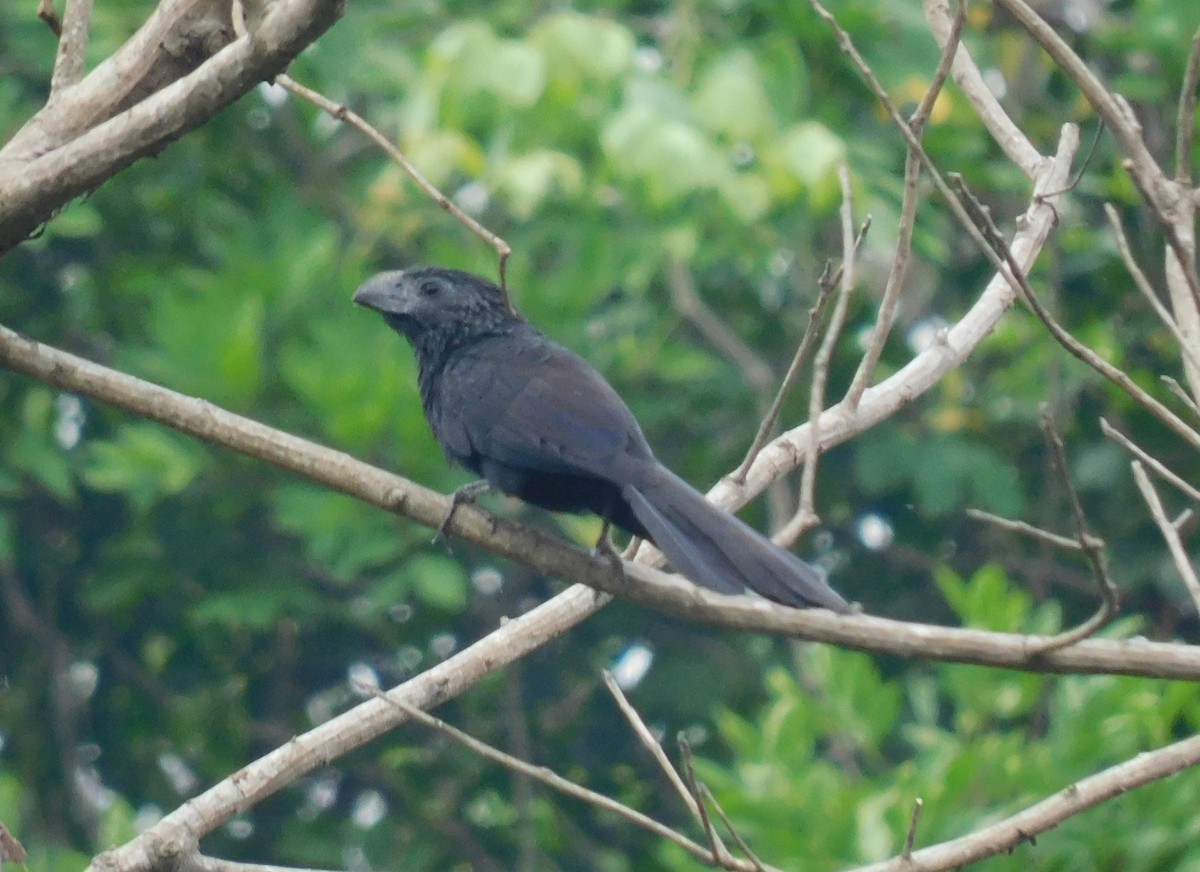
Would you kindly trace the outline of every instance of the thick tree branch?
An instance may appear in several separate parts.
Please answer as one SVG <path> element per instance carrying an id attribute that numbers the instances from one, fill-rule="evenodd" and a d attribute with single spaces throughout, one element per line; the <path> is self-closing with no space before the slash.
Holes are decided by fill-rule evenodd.
<path id="1" fill-rule="evenodd" d="M 214 9 L 229 7 L 216 0 L 165 0 L 150 21 L 118 53 L 43 109 L 0 152 L 0 256 L 22 241 L 72 198 L 91 190 L 140 157 L 157 152 L 178 137 L 208 120 L 259 82 L 283 70 L 292 58 L 335 22 L 342 9 L 342 0 L 279 0 L 271 4 L 252 33 L 225 46 L 197 66 L 196 52 L 202 53 L 222 41 L 222 31 L 212 33 Z M 203 26 L 188 28 L 191 13 L 199 16 Z M 179 77 L 190 62 L 194 70 Z M 164 83 L 164 73 L 177 76 Z"/>
<path id="2" fill-rule="evenodd" d="M 864 615 L 839 616 L 823 610 L 793 610 L 750 596 L 727 597 L 712 593 L 641 564 L 626 563 L 623 577 L 603 557 L 594 557 L 535 529 L 491 516 L 471 506 L 460 506 L 448 525 L 449 532 L 551 576 L 566 578 L 687 619 L 733 628 L 814 640 L 872 652 L 1037 671 L 1129 674 L 1154 677 L 1200 679 L 1200 647 L 1140 641 L 1092 640 L 1058 651 L 1038 655 L 1034 649 L 1045 638 L 913 624 Z M 442 521 L 449 499 L 401 477 L 258 422 L 27 339 L 0 326 L 0 365 L 31 375 L 40 380 L 163 423 L 181 431 L 246 454 L 436 529 Z M 589 604 L 557 629 L 557 633 L 582 620 L 597 608 L 595 592 L 587 590 Z"/>

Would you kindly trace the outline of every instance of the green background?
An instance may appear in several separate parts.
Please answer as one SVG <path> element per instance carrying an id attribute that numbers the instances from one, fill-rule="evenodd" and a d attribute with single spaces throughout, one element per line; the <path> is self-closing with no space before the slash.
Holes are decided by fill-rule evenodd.
<path id="1" fill-rule="evenodd" d="M 705 301 L 778 378 L 798 344 L 824 263 L 840 258 L 838 164 L 850 167 L 857 221 L 872 216 L 846 332 L 832 363 L 830 397 L 848 386 L 887 273 L 897 224 L 905 150 L 827 28 L 804 3 L 748 2 L 554 4 L 356 1 L 290 73 L 371 119 L 436 184 L 514 246 L 508 277 L 520 306 L 544 331 L 586 356 L 628 400 L 666 464 L 702 488 L 738 464 L 768 399 L 672 305 L 668 276 L 685 267 Z M 0 818 L 30 851 L 30 870 L 69 870 L 295 734 L 355 702 L 347 677 L 370 670 L 386 685 L 404 680 L 550 595 L 560 585 L 459 543 L 431 545 L 429 531 L 249 460 L 6 372 L 0 373 Z M 598 677 L 636 645 L 653 652 L 653 666 L 629 696 L 671 750 L 682 731 L 696 748 L 699 771 L 760 857 L 784 868 L 833 869 L 898 853 L 916 796 L 925 799 L 917 846 L 965 834 L 1112 764 L 1196 730 L 1200 696 L 1190 684 L 1106 677 L 1052 677 L 890 660 L 692 625 L 619 602 L 438 712 L 452 724 L 701 836 L 613 706 Z M 410 352 L 375 316 L 350 306 L 352 289 L 376 269 L 431 262 L 495 275 L 495 257 L 354 131 L 264 86 L 203 127 L 74 203 L 0 263 L 0 322 L 35 338 L 330 445 L 446 492 L 468 479 L 447 467 L 422 418 Z M 822 459 L 816 497 L 823 524 L 798 546 L 870 613 L 1008 631 L 1052 631 L 1084 619 L 1098 604 L 1084 561 L 966 519 L 970 505 L 1071 533 L 1065 498 L 1049 469 L 1036 409 L 1048 402 L 1065 434 L 1073 476 L 1122 592 L 1125 616 L 1104 634 L 1195 639 L 1195 616 L 1119 451 L 1098 432 L 1101 413 L 1193 482 L 1197 459 L 1129 400 L 1061 351 L 1025 311 L 1013 311 L 971 359 L 916 404 Z M 357 869 L 677 870 L 701 865 L 622 821 L 529 784 L 412 724 L 286 789 L 203 841 L 206 853 L 261 862 Z M 1103 219 L 1103 202 L 1115 203 L 1152 278 L 1161 279 L 1162 240 L 1103 134 L 1032 277 L 1036 290 L 1074 333 L 1163 397 L 1159 374 L 1179 375 L 1178 347 L 1134 293 Z M 1188 772 L 1084 814 L 984 869 L 1200 870 L 1200 779 Z M 1169 162 L 1178 85 L 1200 9 L 1187 0 L 1132 0 L 1057 26 L 1095 70 L 1134 103 L 1154 154 Z M 922 197 L 909 284 L 876 380 L 904 365 L 921 336 L 962 316 L 989 277 L 987 264 L 929 190 Z M 1062 122 L 1079 122 L 1089 143 L 1098 122 L 1074 89 L 1009 21 L 974 3 L 965 39 L 980 64 L 1005 85 L 1004 105 L 1041 150 L 1052 150 Z M 829 3 L 902 108 L 920 99 L 939 57 L 917 1 Z M 925 140 L 940 168 L 962 173 L 1007 229 L 1030 193 L 952 86 L 939 103 Z M 0 135 L 10 136 L 45 99 L 55 42 L 27 2 L 0 19 Z M 153 3 L 97 4 L 90 55 L 101 60 L 134 31 Z M 599 525 L 494 500 L 488 506 L 589 545 Z M 761 528 L 784 522 L 798 483 L 791 479 L 742 514 Z M 894 539 L 883 549 L 864 539 L 863 523 L 882 523 Z M 789 427 L 805 419 L 803 390 L 784 409 Z"/>

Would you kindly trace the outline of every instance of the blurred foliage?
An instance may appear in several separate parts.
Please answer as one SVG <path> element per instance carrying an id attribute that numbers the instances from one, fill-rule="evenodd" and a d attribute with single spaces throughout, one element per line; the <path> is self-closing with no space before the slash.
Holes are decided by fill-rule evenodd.
<path id="1" fill-rule="evenodd" d="M 850 166 L 858 216 L 872 215 L 846 340 L 833 361 L 831 397 L 848 385 L 885 276 L 898 217 L 904 149 L 833 39 L 808 5 L 765 2 L 558 5 L 358 2 L 292 69 L 297 78 L 352 106 L 392 135 L 427 176 L 514 246 L 509 279 L 530 318 L 599 366 L 627 399 L 667 463 L 701 486 L 737 464 L 765 398 L 672 307 L 666 276 L 682 263 L 706 302 L 777 374 L 784 370 L 806 322 L 821 268 L 840 254 L 838 164 Z M 10 374 L 0 374 L 0 817 L 30 851 L 30 870 L 69 870 L 287 738 L 353 703 L 348 674 L 400 682 L 552 593 L 554 584 L 459 544 L 430 546 L 430 532 L 263 466 Z M 353 288 L 376 268 L 428 261 L 494 274 L 494 256 L 351 130 L 265 85 L 213 121 L 74 204 L 0 264 L 0 322 L 40 339 L 337 447 L 445 491 L 466 480 L 446 466 L 422 421 L 411 359 L 394 333 L 348 303 Z M 1115 762 L 1197 729 L 1197 696 L 1188 685 L 1099 677 L 1044 677 L 894 661 L 687 625 L 619 603 L 439 712 L 452 723 L 682 826 L 687 823 L 598 683 L 598 672 L 645 646 L 654 662 L 631 696 L 650 724 L 695 745 L 703 774 L 758 853 L 776 865 L 821 869 L 883 857 L 900 849 L 915 796 L 925 798 L 919 844 L 963 834 Z M 872 613 L 1041 632 L 1078 622 L 1094 609 L 1094 586 L 1082 562 L 964 519 L 972 505 L 1069 532 L 1065 500 L 1048 467 L 1036 409 L 1048 401 L 1064 430 L 1077 484 L 1132 615 L 1109 633 L 1195 638 L 1194 618 L 1119 452 L 1098 433 L 1101 413 L 1191 481 L 1197 460 L 1130 402 L 1056 347 L 1025 312 L 1014 311 L 969 363 L 916 405 L 822 460 L 818 504 L 826 525 L 801 546 Z M 515 783 L 513 776 L 412 726 L 307 778 L 205 840 L 214 855 L 306 866 L 425 869 L 693 869 L 699 864 L 613 818 Z M 1101 215 L 1105 200 L 1120 208 L 1142 263 L 1159 278 L 1162 241 L 1103 135 L 1032 280 L 1071 330 L 1156 391 L 1159 373 L 1179 375 L 1178 349 L 1133 293 Z M 1086 60 L 1132 99 L 1154 153 L 1169 159 L 1177 89 L 1200 8 L 1181 0 L 1126 0 L 1054 22 Z M 1063 869 L 1196 869 L 1196 778 L 1182 776 L 1103 805 L 988 867 Z M 877 375 L 887 376 L 970 305 L 990 270 L 931 194 L 921 207 L 910 287 Z M 1010 23 L 974 5 L 966 40 L 1020 124 L 1047 151 L 1065 120 L 1097 126 L 1077 92 Z M 918 101 L 938 60 L 918 3 L 829 2 L 902 107 Z M 962 173 L 1003 223 L 1023 209 L 1029 190 L 951 87 L 940 100 L 925 141 L 941 167 Z M 36 110 L 49 82 L 54 40 L 29 9 L 0 21 L 0 136 L 9 136 Z M 130 34 L 154 4 L 99 4 L 91 50 L 97 61 Z M 594 520 L 550 519 L 507 502 L 491 504 L 588 543 Z M 745 515 L 765 527 L 795 498 L 787 485 Z M 796 395 L 784 413 L 801 421 L 808 398 Z"/>

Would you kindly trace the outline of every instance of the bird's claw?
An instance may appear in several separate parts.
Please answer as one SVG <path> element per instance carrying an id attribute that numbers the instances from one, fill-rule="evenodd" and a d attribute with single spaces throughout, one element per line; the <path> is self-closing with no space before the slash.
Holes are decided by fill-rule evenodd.
<path id="1" fill-rule="evenodd" d="M 603 527 L 595 545 L 592 550 L 592 556 L 604 560 L 616 575 L 624 578 L 624 566 L 621 556 L 614 547 L 609 537 L 610 523 L 606 518 L 603 523 Z"/>
<path id="2" fill-rule="evenodd" d="M 450 503 L 435 532 L 431 543 L 435 544 L 446 537 L 448 526 L 459 506 L 465 504 L 474 504 L 478 498 L 490 490 L 490 484 L 485 480 L 480 480 L 461 486 L 450 495 Z"/>

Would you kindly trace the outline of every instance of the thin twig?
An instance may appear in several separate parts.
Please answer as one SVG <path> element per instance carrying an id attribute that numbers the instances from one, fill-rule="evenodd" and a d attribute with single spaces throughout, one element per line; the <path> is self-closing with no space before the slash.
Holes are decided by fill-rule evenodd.
<path id="1" fill-rule="evenodd" d="M 1178 572 L 1196 608 L 1200 613 L 1200 581 L 1183 544 L 1177 527 L 1170 521 L 1157 491 L 1140 461 L 1134 460 L 1131 464 L 1136 483 L 1169 549 Z"/>
<path id="2" fill-rule="evenodd" d="M 1194 253 L 1191 247 L 1180 234 L 1180 227 L 1173 223 L 1173 219 L 1177 212 L 1185 210 L 1189 213 L 1194 213 L 1194 209 L 1190 205 L 1190 200 L 1185 197 L 1177 196 L 1173 201 L 1174 208 L 1168 210 L 1157 203 L 1145 179 L 1136 171 L 1137 165 L 1132 159 L 1127 158 L 1122 161 L 1122 166 L 1129 174 L 1143 199 L 1153 207 L 1149 210 L 1157 221 L 1166 239 L 1170 253 L 1174 256 L 1181 279 L 1185 284 L 1193 306 L 1200 312 L 1200 279 L 1197 275 Z M 1188 240 L 1194 240 L 1193 230 L 1185 227 Z"/>
<path id="3" fill-rule="evenodd" d="M 698 785 L 703 797 L 713 808 L 721 819 L 730 835 L 743 853 L 752 864 L 756 872 L 767 872 L 767 868 L 751 849 L 732 823 L 730 818 L 707 785 L 702 783 Z"/>
<path id="4" fill-rule="evenodd" d="M 850 299 L 856 280 L 856 257 L 859 238 L 855 235 L 853 221 L 853 193 L 847 167 L 843 164 L 837 168 L 842 191 L 841 217 L 843 245 L 842 272 L 839 290 L 824 337 L 814 357 L 808 412 L 810 424 L 808 448 L 801 477 L 799 507 L 793 522 L 787 526 L 798 535 L 816 519 L 814 492 L 820 453 L 820 420 L 824 407 L 832 358 L 846 321 Z"/>
<path id="5" fill-rule="evenodd" d="M 673 260 L 668 271 L 668 284 L 671 298 L 676 310 L 695 326 L 706 339 L 734 363 L 742 372 L 747 382 L 757 395 L 768 393 L 774 381 L 774 375 L 770 367 L 719 317 L 708 306 L 697 292 L 692 274 L 682 261 Z"/>
<path id="6" fill-rule="evenodd" d="M 733 482 L 744 483 L 746 475 L 756 458 L 769 441 L 775 429 L 783 404 L 794 388 L 818 335 L 818 330 L 835 283 L 828 282 L 829 270 L 828 263 L 818 282 L 818 295 L 815 303 L 809 312 L 809 319 L 796 352 L 769 408 L 761 421 L 757 432 L 741 464 L 729 477 Z M 842 270 L 839 266 L 836 275 L 840 276 Z"/>
<path id="7" fill-rule="evenodd" d="M 708 814 L 694 769 L 693 757 L 690 745 L 681 733 L 677 738 L 684 766 L 684 772 L 687 784 L 694 798 L 700 813 L 701 822 L 709 841 L 711 852 L 711 862 L 715 863 L 720 862 L 720 858 L 728 853 L 713 826 Z"/>
<path id="8" fill-rule="evenodd" d="M 465 212 L 423 176 L 420 172 L 392 142 L 362 117 L 346 106 L 330 100 L 318 92 L 295 81 L 285 74 L 280 74 L 276 79 L 276 83 L 298 97 L 314 104 L 336 119 L 347 122 L 366 136 L 398 164 L 428 197 L 496 251 L 499 261 L 500 287 L 505 290 L 505 298 L 510 310 L 516 310 L 507 291 L 506 278 L 506 265 L 512 249 L 502 238 L 495 234 Z"/>
<path id="9" fill-rule="evenodd" d="M 1054 533 L 1021 520 L 1005 518 L 976 508 L 968 508 L 965 513 L 969 517 L 978 521 L 991 524 L 1014 533 L 1018 533 L 1060 548 L 1073 551 L 1082 551 L 1083 547 L 1077 539 Z"/>
<path id="10" fill-rule="evenodd" d="M 1106 436 L 1119 444 L 1153 470 L 1161 477 L 1195 502 L 1200 502 L 1200 490 L 1169 469 L 1166 465 L 1140 447 L 1124 434 L 1112 427 L 1106 419 L 1102 417 L 1100 421 L 1102 433 Z"/>
<path id="11" fill-rule="evenodd" d="M 534 765 L 501 751 L 416 707 L 404 700 L 383 691 L 374 685 L 358 682 L 355 688 L 367 695 L 373 696 L 402 712 L 410 718 L 453 739 L 480 756 L 544 784 L 564 794 L 618 815 L 626 820 L 678 845 L 700 859 L 708 860 L 714 857 L 706 848 L 658 821 L 609 797 L 583 787 L 555 773 L 546 767 Z"/>
<path id="12" fill-rule="evenodd" d="M 1200 451 L 1200 434 L 1143 389 L 1126 373 L 1106 360 L 1063 328 L 1036 297 L 1024 273 L 1003 236 L 994 223 L 989 213 L 966 187 L 960 176 L 952 173 L 951 177 L 958 187 L 964 203 L 970 205 L 970 218 L 985 239 L 989 240 L 988 249 L 998 256 L 1002 273 L 1016 285 L 1022 298 L 1055 339 L 1069 352 L 1115 384 L 1194 448 Z"/>
<path id="13" fill-rule="evenodd" d="M 1200 417 L 1200 407 L 1176 379 L 1168 375 L 1161 375 L 1160 378 L 1168 388 L 1195 416 Z"/>
<path id="14" fill-rule="evenodd" d="M 875 322 L 871 330 L 869 346 L 864 353 L 843 401 L 850 410 L 856 409 L 881 356 L 897 315 L 900 296 L 912 250 L 912 239 L 919 196 L 920 157 L 908 147 L 905 165 L 904 188 L 894 254 Z M 920 137 L 953 64 L 965 19 L 965 7 L 960 1 L 956 7 L 951 29 L 930 86 L 920 103 L 907 122 L 916 137 Z"/>
<path id="15" fill-rule="evenodd" d="M 1149 280 L 1135 258 L 1116 209 L 1107 202 L 1104 206 L 1106 215 L 1112 228 L 1117 246 L 1127 269 L 1134 281 L 1135 285 L 1164 325 L 1168 328 L 1179 344 L 1182 352 L 1196 369 L 1200 369 L 1200 359 L 1185 338 L 1177 321 L 1160 301 Z"/>
<path id="16" fill-rule="evenodd" d="M 1098 632 L 1115 616 L 1119 608 L 1116 588 L 1109 578 L 1104 562 L 1103 541 L 1090 533 L 1081 501 L 1069 475 L 1064 444 L 1047 404 L 1043 403 L 1040 410 L 1041 421 L 1053 468 L 1067 497 L 1075 527 L 1079 546 L 1091 565 L 1101 598 L 1101 605 L 1094 615 L 1076 627 L 1056 635 L 1030 648 L 1035 654 L 1072 645 Z"/>
<path id="17" fill-rule="evenodd" d="M 52 0 L 39 0 L 37 14 L 38 18 L 45 22 L 55 36 L 61 38 L 62 32 L 62 23 L 57 14 Z"/>
<path id="18" fill-rule="evenodd" d="M 1176 181 L 1182 188 L 1190 188 L 1193 180 L 1192 165 L 1197 88 L 1200 84 L 1200 27 L 1192 36 L 1190 50 L 1181 89 L 1176 126 L 1177 137 L 1176 144 Z"/>
<path id="19" fill-rule="evenodd" d="M 923 807 L 923 800 L 920 796 L 914 799 L 914 804 L 905 840 L 905 844 L 901 857 L 906 860 L 911 859 L 917 831 Z"/>
<path id="20" fill-rule="evenodd" d="M 695 798 L 676 769 L 671 763 L 660 743 L 624 694 L 609 670 L 603 670 L 602 674 L 605 684 L 641 742 L 650 752 L 677 792 L 682 798 L 697 821 L 701 821 L 701 813 Z"/>

